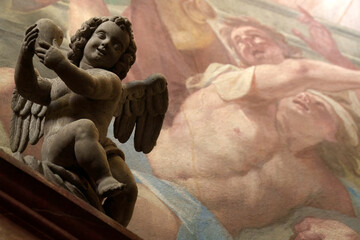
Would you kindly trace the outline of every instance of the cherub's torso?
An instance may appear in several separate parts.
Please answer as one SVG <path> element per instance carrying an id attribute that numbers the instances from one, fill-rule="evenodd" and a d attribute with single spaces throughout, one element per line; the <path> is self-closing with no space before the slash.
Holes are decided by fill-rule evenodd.
<path id="1" fill-rule="evenodd" d="M 108 127 L 118 103 L 119 98 L 107 100 L 91 99 L 75 93 L 69 89 L 66 85 L 60 78 L 52 79 L 51 102 L 48 106 L 45 125 L 45 137 L 59 131 L 62 127 L 71 122 L 73 122 L 79 119 L 88 119 L 94 122 L 99 131 L 100 137 L 100 141 L 106 137 Z"/>

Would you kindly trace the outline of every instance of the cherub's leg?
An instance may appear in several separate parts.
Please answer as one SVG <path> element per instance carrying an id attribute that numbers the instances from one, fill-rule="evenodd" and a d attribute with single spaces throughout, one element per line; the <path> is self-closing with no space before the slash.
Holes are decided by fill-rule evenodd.
<path id="1" fill-rule="evenodd" d="M 134 177 L 131 172 L 124 160 L 119 156 L 114 154 L 109 156 L 108 155 L 108 159 L 112 175 L 118 181 L 126 184 L 126 189 L 119 194 L 118 195 L 107 198 L 103 206 L 106 214 L 117 221 L 121 224 L 126 227 L 129 223 L 132 216 L 136 201 L 138 192 L 136 183 Z"/>
<path id="2" fill-rule="evenodd" d="M 46 154 L 46 159 L 56 164 L 66 167 L 73 165 L 75 161 L 95 182 L 97 187 L 97 191 L 100 196 L 105 197 L 118 194 L 123 190 L 125 185 L 114 179 L 111 174 L 105 151 L 99 142 L 99 134 L 95 125 L 92 121 L 85 119 L 80 119 L 65 126 L 55 134 L 47 138 L 45 146 L 43 149 Z M 75 155 L 75 159 L 70 157 Z"/>
<path id="3" fill-rule="evenodd" d="M 104 148 L 102 146 L 99 142 L 99 134 L 97 129 L 95 125 L 92 121 L 88 120 L 78 120 L 82 122 L 76 130 L 75 145 L 74 144 L 75 155 L 78 163 L 87 173 L 91 178 L 93 178 L 97 186 L 97 191 L 100 196 L 106 197 L 118 194 L 124 190 L 125 184 L 120 183 L 112 177 Z"/>

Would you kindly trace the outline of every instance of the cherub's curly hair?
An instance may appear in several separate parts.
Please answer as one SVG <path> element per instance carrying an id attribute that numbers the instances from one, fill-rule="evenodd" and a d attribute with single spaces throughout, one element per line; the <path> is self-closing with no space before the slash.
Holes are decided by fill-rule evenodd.
<path id="1" fill-rule="evenodd" d="M 79 66 L 81 59 L 82 59 L 85 46 L 99 25 L 107 21 L 111 21 L 117 24 L 122 30 L 127 32 L 130 38 L 130 42 L 128 47 L 115 65 L 112 69 L 107 69 L 118 75 L 120 79 L 124 79 L 131 67 L 134 63 L 136 59 L 136 52 L 137 48 L 135 43 L 132 29 L 130 21 L 126 18 L 117 16 L 108 18 L 104 17 L 100 18 L 96 17 L 90 19 L 83 23 L 81 28 L 71 37 L 71 41 L 69 45 L 71 49 L 68 54 L 68 59 L 75 65 Z"/>

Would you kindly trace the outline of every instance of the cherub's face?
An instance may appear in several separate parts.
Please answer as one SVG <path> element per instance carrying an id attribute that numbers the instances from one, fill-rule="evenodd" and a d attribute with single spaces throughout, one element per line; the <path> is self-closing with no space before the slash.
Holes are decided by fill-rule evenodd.
<path id="1" fill-rule="evenodd" d="M 84 63 L 96 68 L 110 69 L 116 64 L 129 45 L 130 40 L 129 36 L 127 32 L 122 30 L 117 24 L 111 21 L 108 21 L 101 24 L 95 31 L 85 46 L 83 59 L 81 61 Z"/>

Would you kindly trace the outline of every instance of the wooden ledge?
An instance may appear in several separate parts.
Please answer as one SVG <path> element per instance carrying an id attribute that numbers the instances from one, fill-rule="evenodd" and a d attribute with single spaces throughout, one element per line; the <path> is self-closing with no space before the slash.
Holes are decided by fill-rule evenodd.
<path id="1" fill-rule="evenodd" d="M 90 239 L 94 240 L 101 239 L 141 239 L 137 235 L 131 232 L 115 221 L 67 191 L 46 180 L 42 175 L 34 171 L 19 161 L 0 150 L 0 214 L 8 216 L 15 223 L 40 239 Z"/>

